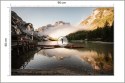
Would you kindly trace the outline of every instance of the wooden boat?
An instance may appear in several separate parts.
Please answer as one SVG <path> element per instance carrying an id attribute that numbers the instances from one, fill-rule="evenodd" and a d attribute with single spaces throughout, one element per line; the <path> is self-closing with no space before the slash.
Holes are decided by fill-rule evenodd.
<path id="1" fill-rule="evenodd" d="M 65 46 L 65 48 L 85 48 L 82 46 L 77 46 L 72 45 L 68 46 Z"/>
<path id="2" fill-rule="evenodd" d="M 54 45 L 37 45 L 44 49 L 48 49 L 59 48 L 84 48 L 84 46 L 72 45 L 67 45 L 63 47 L 64 46 Z"/>

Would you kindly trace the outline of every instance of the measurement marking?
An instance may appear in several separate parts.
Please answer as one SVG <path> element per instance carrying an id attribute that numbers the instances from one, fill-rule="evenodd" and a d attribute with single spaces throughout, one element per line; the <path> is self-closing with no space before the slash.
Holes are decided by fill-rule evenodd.
<path id="1" fill-rule="evenodd" d="M 59 1 L 56 3 L 61 4 L 65 4 L 67 3 L 63 1 Z"/>
<path id="2" fill-rule="evenodd" d="M 7 47 L 7 38 L 5 38 L 5 41 L 4 46 Z"/>

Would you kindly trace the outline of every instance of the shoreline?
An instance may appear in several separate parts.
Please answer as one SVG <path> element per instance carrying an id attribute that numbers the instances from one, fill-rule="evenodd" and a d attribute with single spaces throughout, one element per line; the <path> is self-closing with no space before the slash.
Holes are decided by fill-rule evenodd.
<path id="1" fill-rule="evenodd" d="M 81 40 L 72 40 L 70 41 L 74 43 L 78 43 L 81 42 L 79 43 L 85 42 L 96 43 L 109 44 L 114 44 L 114 42 L 110 42 L 100 41 L 93 41 Z"/>
<path id="2" fill-rule="evenodd" d="M 17 76 L 21 75 L 22 76 L 26 76 L 37 75 L 37 76 L 41 75 L 46 76 L 50 75 L 51 76 L 64 75 L 68 76 L 73 75 L 74 77 L 74 75 L 79 76 L 83 75 L 81 76 L 85 76 L 88 75 L 86 76 L 91 75 L 93 76 L 98 75 L 96 76 L 101 75 L 113 75 L 113 73 L 112 73 L 107 72 L 106 74 L 106 72 L 102 74 L 99 72 L 101 71 L 95 70 L 92 72 L 87 72 L 83 71 L 75 70 L 64 68 L 57 68 L 55 69 L 12 69 L 11 74 L 13 76 Z"/>
<path id="3" fill-rule="evenodd" d="M 74 71 L 69 69 L 61 68 L 58 68 L 54 69 L 12 69 L 11 74 L 12 76 L 21 75 L 81 75 L 84 73 L 82 73 L 78 71 Z M 89 75 L 86 73 L 83 74 L 85 75 Z"/>
<path id="4" fill-rule="evenodd" d="M 97 43 L 108 44 L 114 44 L 114 42 L 110 42 L 98 41 L 89 41 L 87 42 Z"/>

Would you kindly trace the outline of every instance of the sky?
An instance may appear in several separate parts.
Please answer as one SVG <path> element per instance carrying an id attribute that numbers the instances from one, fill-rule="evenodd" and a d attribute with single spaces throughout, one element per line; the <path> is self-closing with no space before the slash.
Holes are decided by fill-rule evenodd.
<path id="1" fill-rule="evenodd" d="M 88 16 L 92 14 L 93 10 L 97 8 L 89 7 L 12 7 L 11 10 L 16 12 L 18 16 L 19 16 L 25 21 L 28 23 L 32 23 L 35 29 L 40 28 L 38 27 L 46 26 L 48 24 L 53 24 L 58 21 L 62 21 L 70 23 L 72 25 L 79 25 L 81 21 L 85 20 Z"/>

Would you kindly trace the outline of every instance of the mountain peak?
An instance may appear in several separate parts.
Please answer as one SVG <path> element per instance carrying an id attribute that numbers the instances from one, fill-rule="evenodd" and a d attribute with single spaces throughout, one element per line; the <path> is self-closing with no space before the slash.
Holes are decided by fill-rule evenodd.
<path id="1" fill-rule="evenodd" d="M 93 12 L 90 16 L 80 23 L 80 25 L 86 27 L 87 30 L 94 30 L 95 29 L 104 27 L 107 22 L 108 25 L 106 26 L 111 26 L 114 20 L 114 9 L 112 8 L 98 8 L 93 11 Z"/>
<path id="2" fill-rule="evenodd" d="M 70 23 L 69 23 L 62 21 L 58 21 L 56 22 L 52 25 L 53 24 L 48 24 L 45 26 L 39 27 L 37 30 L 37 31 L 42 32 L 42 31 L 46 31 L 53 28 L 62 28 L 62 26 L 70 26 Z"/>
<path id="3" fill-rule="evenodd" d="M 70 25 L 70 23 L 67 23 L 63 21 L 57 21 L 56 23 L 55 21 L 55 26 L 66 25 Z"/>

